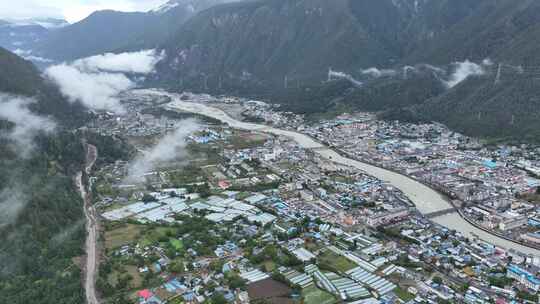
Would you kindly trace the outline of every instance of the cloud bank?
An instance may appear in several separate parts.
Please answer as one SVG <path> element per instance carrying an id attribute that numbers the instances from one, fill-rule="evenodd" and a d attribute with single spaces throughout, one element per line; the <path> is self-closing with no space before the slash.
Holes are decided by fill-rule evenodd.
<path id="1" fill-rule="evenodd" d="M 64 63 L 47 68 L 45 72 L 46 77 L 58 84 L 62 93 L 72 101 L 79 101 L 89 108 L 95 110 L 102 110 L 120 113 L 125 111 L 118 98 L 118 94 L 124 91 L 135 87 L 136 83 L 125 75 L 145 75 L 153 72 L 157 63 L 164 58 L 164 53 L 159 54 L 154 50 L 146 50 L 138 52 L 116 54 L 108 53 L 103 55 L 99 55 L 77 60 L 71 63 Z"/>
<path id="2" fill-rule="evenodd" d="M 72 101 L 80 101 L 90 109 L 110 111 L 120 113 L 125 112 L 117 96 L 121 92 L 131 88 L 135 85 L 132 81 L 123 74 L 115 73 L 106 73 L 102 72 L 96 73 L 90 73 L 80 70 L 73 66 L 66 64 L 63 64 L 50 67 L 46 71 L 46 75 L 58 84 L 62 93 Z"/>
<path id="3" fill-rule="evenodd" d="M 361 74 L 374 78 L 402 76 L 405 80 L 409 77 L 411 73 L 418 73 L 427 72 L 431 73 L 448 88 L 452 88 L 466 79 L 470 76 L 480 76 L 486 74 L 491 66 L 495 65 L 489 58 L 485 58 L 480 65 L 465 59 L 463 62 L 455 62 L 444 68 L 439 67 L 424 63 L 418 64 L 414 66 L 406 66 L 394 69 L 381 69 L 374 67 L 367 69 L 361 70 Z M 346 75 L 342 75 L 344 78 Z"/>
<path id="4" fill-rule="evenodd" d="M 375 67 L 373 67 L 371 68 L 362 70 L 361 72 L 362 74 L 370 76 L 376 78 L 388 76 L 395 76 L 397 73 L 397 71 L 392 69 L 379 69 Z"/>
<path id="5" fill-rule="evenodd" d="M 24 192 L 18 189 L 14 188 L 6 188 L 0 192 L 0 228 L 14 223 L 20 213 L 24 208 L 28 202 L 28 198 L 23 194 Z"/>
<path id="6" fill-rule="evenodd" d="M 346 74 L 347 73 L 337 71 L 329 70 L 328 74 L 328 78 L 331 79 L 345 79 L 352 83 L 354 85 L 358 87 L 360 87 L 364 84 L 362 82 L 355 79 L 352 75 Z"/>
<path id="7" fill-rule="evenodd" d="M 486 73 L 484 67 L 468 60 L 463 61 L 465 62 L 456 62 L 452 65 L 454 65 L 454 72 L 450 75 L 449 80 L 445 82 L 445 83 L 448 88 L 452 88 L 469 77 L 470 76 L 480 76 Z"/>
<path id="8" fill-rule="evenodd" d="M 94 72 L 106 71 L 111 72 L 117 72 L 143 74 L 148 74 L 153 72 L 156 64 L 165 57 L 163 52 L 158 54 L 156 50 L 144 50 L 137 52 L 116 54 L 108 53 L 102 55 L 98 55 L 77 60 L 73 62 L 73 66 L 80 70 Z"/>
<path id="9" fill-rule="evenodd" d="M 150 172 L 155 169 L 157 165 L 161 162 L 171 161 L 177 159 L 184 158 L 188 153 L 186 149 L 187 145 L 187 138 L 194 132 L 200 129 L 200 125 L 196 120 L 188 119 L 180 123 L 181 126 L 173 132 L 166 135 L 149 151 L 137 158 L 135 160 L 129 167 L 127 180 L 131 182 L 140 180 L 143 175 Z"/>
<path id="10" fill-rule="evenodd" d="M 45 58 L 38 56 L 32 55 L 32 51 L 31 50 L 27 50 L 17 49 L 12 52 L 26 60 L 42 63 L 51 63 L 54 61 L 53 60 L 46 58 Z"/>
<path id="11" fill-rule="evenodd" d="M 34 99 L 6 94 L 4 93 L 0 93 L 0 120 L 5 120 L 14 124 L 14 126 L 7 134 L 3 134 L 15 143 L 19 153 L 23 156 L 27 156 L 30 151 L 32 150 L 34 137 L 40 132 L 52 132 L 56 127 L 56 123 L 51 119 L 37 115 L 31 112 L 29 108 L 29 105 L 36 102 Z"/>

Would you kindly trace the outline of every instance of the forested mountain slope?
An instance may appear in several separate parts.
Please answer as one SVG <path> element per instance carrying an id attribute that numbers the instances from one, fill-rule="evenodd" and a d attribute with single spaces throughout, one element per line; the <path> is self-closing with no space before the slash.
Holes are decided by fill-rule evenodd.
<path id="1" fill-rule="evenodd" d="M 147 12 L 122 12 L 109 10 L 97 11 L 79 22 L 51 32 L 41 41 L 35 45 L 35 52 L 41 56 L 59 61 L 71 60 L 109 52 L 130 51 L 154 48 L 160 45 L 174 33 L 178 31 L 184 22 L 200 11 L 220 3 L 227 2 L 232 0 L 171 0 L 160 8 Z"/>
<path id="2" fill-rule="evenodd" d="M 84 121 L 84 108 L 78 103 L 72 103 L 67 101 L 61 94 L 56 86 L 42 77 L 41 73 L 33 64 L 0 47 L 0 92 L 35 98 L 38 102 L 32 104 L 31 108 L 40 114 L 51 115 L 66 125 L 74 125 L 79 124 Z"/>
<path id="3" fill-rule="evenodd" d="M 419 119 L 438 120 L 471 134 L 491 136 L 516 136 L 540 128 L 538 120 L 534 119 L 540 110 L 534 98 L 536 91 L 535 78 L 540 77 L 540 3 L 532 0 L 467 1 L 401 0 L 339 0 L 330 2 L 319 0 L 257 0 L 216 6 L 193 17 L 164 46 L 168 56 L 160 65 L 153 81 L 175 89 L 191 89 L 224 93 L 242 93 L 276 100 L 302 112 L 329 111 L 333 106 L 345 105 L 356 109 L 376 111 L 404 109 Z M 337 96 L 335 86 L 327 82 L 328 78 L 348 79 L 352 82 Z M 504 132 L 497 131 L 502 122 L 511 122 Z M 373 70 L 392 72 L 373 76 Z M 490 109 L 478 115 L 485 106 Z M 293 100 L 285 100 L 288 93 Z"/>
<path id="4" fill-rule="evenodd" d="M 34 126 L 44 128 L 27 134 L 22 133 L 33 121 L 22 121 L 0 120 L 0 297 L 2 303 L 83 303 L 84 297 L 80 282 L 80 271 L 71 258 L 82 254 L 82 243 L 85 237 L 83 219 L 82 202 L 73 184 L 72 175 L 82 167 L 84 159 L 84 151 L 79 136 L 64 127 L 76 125 L 73 117 L 85 117 L 81 107 L 72 105 L 61 97 L 52 86 L 44 82 L 36 68 L 30 63 L 0 48 L 0 91 L 2 95 L 0 110 L 5 111 L 4 106 L 14 100 L 25 98 L 36 98 L 33 104 L 22 104 L 21 108 L 8 107 L 9 110 L 22 111 L 20 115 L 30 118 L 50 121 L 56 125 L 54 132 L 47 130 L 47 126 Z M 25 106 L 30 107 L 32 114 L 23 112 Z M 19 142 L 22 136 L 28 141 Z M 24 150 L 28 152 L 23 154 L 19 151 Z"/>

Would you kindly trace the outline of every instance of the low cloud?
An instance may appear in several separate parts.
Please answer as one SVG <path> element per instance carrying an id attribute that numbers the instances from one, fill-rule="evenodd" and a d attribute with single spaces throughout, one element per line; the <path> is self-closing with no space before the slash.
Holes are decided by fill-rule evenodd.
<path id="1" fill-rule="evenodd" d="M 140 180 L 143 175 L 152 171 L 162 162 L 164 162 L 181 159 L 186 157 L 188 152 L 186 148 L 187 146 L 187 139 L 191 134 L 200 129 L 200 124 L 195 120 L 189 119 L 181 122 L 180 127 L 173 132 L 166 135 L 149 151 L 137 158 L 135 160 L 129 167 L 127 180 L 131 182 Z"/>
<path id="2" fill-rule="evenodd" d="M 124 53 L 118 54 L 108 53 L 77 60 L 72 64 L 80 70 L 94 72 L 106 71 L 109 72 L 116 72 L 142 74 L 148 74 L 153 72 L 156 64 L 164 58 L 164 52 L 158 54 L 156 50 L 144 50 L 138 52 Z"/>
<path id="3" fill-rule="evenodd" d="M 452 88 L 466 79 L 471 76 L 477 76 L 484 75 L 486 72 L 482 66 L 468 60 L 463 61 L 465 62 L 457 62 L 453 64 L 454 68 L 454 72 L 450 75 L 449 80 L 445 82 L 445 83 L 448 88 Z"/>
<path id="4" fill-rule="evenodd" d="M 361 72 L 362 74 L 370 76 L 376 78 L 389 76 L 393 76 L 397 75 L 397 71 L 392 69 L 379 69 L 375 67 L 373 67 L 371 68 L 362 70 Z"/>
<path id="5" fill-rule="evenodd" d="M 0 93 L 0 120 L 5 120 L 14 124 L 14 127 L 9 131 L 2 135 L 8 137 L 11 141 L 15 142 L 19 153 L 23 156 L 27 156 L 33 148 L 33 141 L 35 136 L 40 132 L 44 132 L 51 133 L 56 127 L 56 123 L 52 120 L 50 118 L 37 115 L 30 111 L 29 107 L 31 104 L 36 102 L 35 99 L 11 95 L 10 94 Z"/>
<path id="6" fill-rule="evenodd" d="M 70 226 L 66 228 L 63 229 L 58 233 L 51 238 L 52 243 L 59 245 L 63 243 L 68 240 L 72 239 L 73 237 L 76 233 L 80 233 L 81 230 L 84 230 L 85 220 L 81 219 Z"/>
<path id="7" fill-rule="evenodd" d="M 495 64 L 488 58 L 483 60 L 481 64 L 477 64 L 468 60 L 461 62 L 456 62 L 450 65 L 449 68 L 443 68 L 424 63 L 418 64 L 414 66 L 406 66 L 394 69 L 381 69 L 374 67 L 360 71 L 363 75 L 367 75 L 374 78 L 387 77 L 394 77 L 399 76 L 408 79 L 412 73 L 431 73 L 448 88 L 452 88 L 466 79 L 470 76 L 478 76 L 486 74 L 489 68 Z M 348 75 L 343 75 L 344 77 Z"/>
<path id="8" fill-rule="evenodd" d="M 47 68 L 44 74 L 58 84 L 62 93 L 72 101 L 80 101 L 90 109 L 110 111 L 118 113 L 125 112 L 117 95 L 136 86 L 135 81 L 127 77 L 126 74 L 137 76 L 148 74 L 153 72 L 157 63 L 164 58 L 164 53 L 159 54 L 154 50 L 147 50 L 138 52 L 117 54 L 109 53 L 77 60 L 71 63 L 65 63 Z"/>
<path id="9" fill-rule="evenodd" d="M 388 77 L 394 77 L 398 76 L 402 77 L 406 80 L 408 78 L 410 73 L 413 73 L 429 71 L 436 74 L 436 76 L 443 75 L 447 73 L 444 69 L 428 64 L 421 63 L 423 64 L 418 64 L 414 66 L 404 66 L 400 68 L 390 69 L 380 69 L 376 67 L 372 67 L 367 69 L 361 70 L 361 74 L 369 76 L 373 78 Z"/>
<path id="10" fill-rule="evenodd" d="M 24 192 L 19 189 L 10 187 L 9 189 L 7 188 L 0 191 L 0 229 L 7 225 L 13 224 L 16 220 L 21 211 L 23 210 L 27 203 L 28 199 L 24 193 Z"/>
<path id="11" fill-rule="evenodd" d="M 482 65 L 487 66 L 492 66 L 494 64 L 492 60 L 490 58 L 486 58 L 482 61 Z"/>
<path id="12" fill-rule="evenodd" d="M 364 84 L 362 82 L 357 80 L 351 75 L 339 71 L 329 70 L 328 74 L 328 78 L 331 79 L 345 79 L 352 83 L 354 85 L 358 87 L 360 87 Z"/>
<path id="13" fill-rule="evenodd" d="M 72 101 L 79 101 L 89 108 L 96 110 L 105 110 L 120 113 L 125 111 L 118 98 L 118 94 L 135 86 L 135 83 L 124 75 L 119 73 L 106 73 L 102 72 L 94 73 L 90 73 L 82 71 L 73 66 L 66 64 L 51 66 L 45 72 L 47 76 L 58 84 L 62 93 Z"/>
<path id="14" fill-rule="evenodd" d="M 53 60 L 46 58 L 38 56 L 32 55 L 32 51 L 31 50 L 27 50 L 17 49 L 12 52 L 26 60 L 42 63 L 51 63 L 54 61 Z"/>

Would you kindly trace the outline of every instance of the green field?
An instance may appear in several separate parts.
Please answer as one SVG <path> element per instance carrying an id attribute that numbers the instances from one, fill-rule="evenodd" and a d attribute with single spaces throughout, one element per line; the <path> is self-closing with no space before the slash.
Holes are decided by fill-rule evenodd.
<path id="1" fill-rule="evenodd" d="M 318 260 L 320 264 L 325 264 L 341 272 L 345 272 L 354 268 L 358 266 L 357 265 L 343 256 L 339 256 L 332 252 L 328 250 L 318 256 Z"/>
<path id="2" fill-rule="evenodd" d="M 394 291 L 397 296 L 402 300 L 406 302 L 407 302 L 415 298 L 416 297 L 405 290 L 399 287 L 394 290 Z"/>
<path id="3" fill-rule="evenodd" d="M 181 240 L 175 239 L 170 239 L 170 241 L 169 241 L 172 246 L 178 251 L 182 250 L 184 246 L 183 247 L 183 242 Z"/>
<path id="4" fill-rule="evenodd" d="M 303 290 L 302 294 L 304 298 L 304 303 L 307 304 L 332 304 L 337 303 L 337 301 L 335 297 L 331 294 L 322 290 L 321 290 L 314 286 L 310 286 Z"/>
<path id="5" fill-rule="evenodd" d="M 160 242 L 166 242 L 171 238 L 167 235 L 171 235 L 171 236 L 176 234 L 176 229 L 168 227 L 158 227 L 154 229 L 153 229 L 145 234 L 142 240 L 141 244 L 143 247 L 151 245 Z"/>
<path id="6" fill-rule="evenodd" d="M 142 230 L 140 226 L 131 224 L 127 224 L 124 226 L 122 226 L 109 231 L 105 232 L 104 242 L 105 244 L 105 248 L 110 249 L 114 249 L 122 246 L 127 245 L 135 241 L 139 235 Z"/>

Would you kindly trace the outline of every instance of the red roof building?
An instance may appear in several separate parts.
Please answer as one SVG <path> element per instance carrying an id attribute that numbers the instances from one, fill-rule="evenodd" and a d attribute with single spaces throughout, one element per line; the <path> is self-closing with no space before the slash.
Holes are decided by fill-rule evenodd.
<path id="1" fill-rule="evenodd" d="M 228 189 L 231 185 L 230 182 L 226 181 L 219 181 L 218 184 L 218 186 L 224 190 Z"/>
<path id="2" fill-rule="evenodd" d="M 146 289 L 139 291 L 138 294 L 139 297 L 144 298 L 144 300 L 147 300 L 153 296 L 152 292 L 150 290 Z"/>

